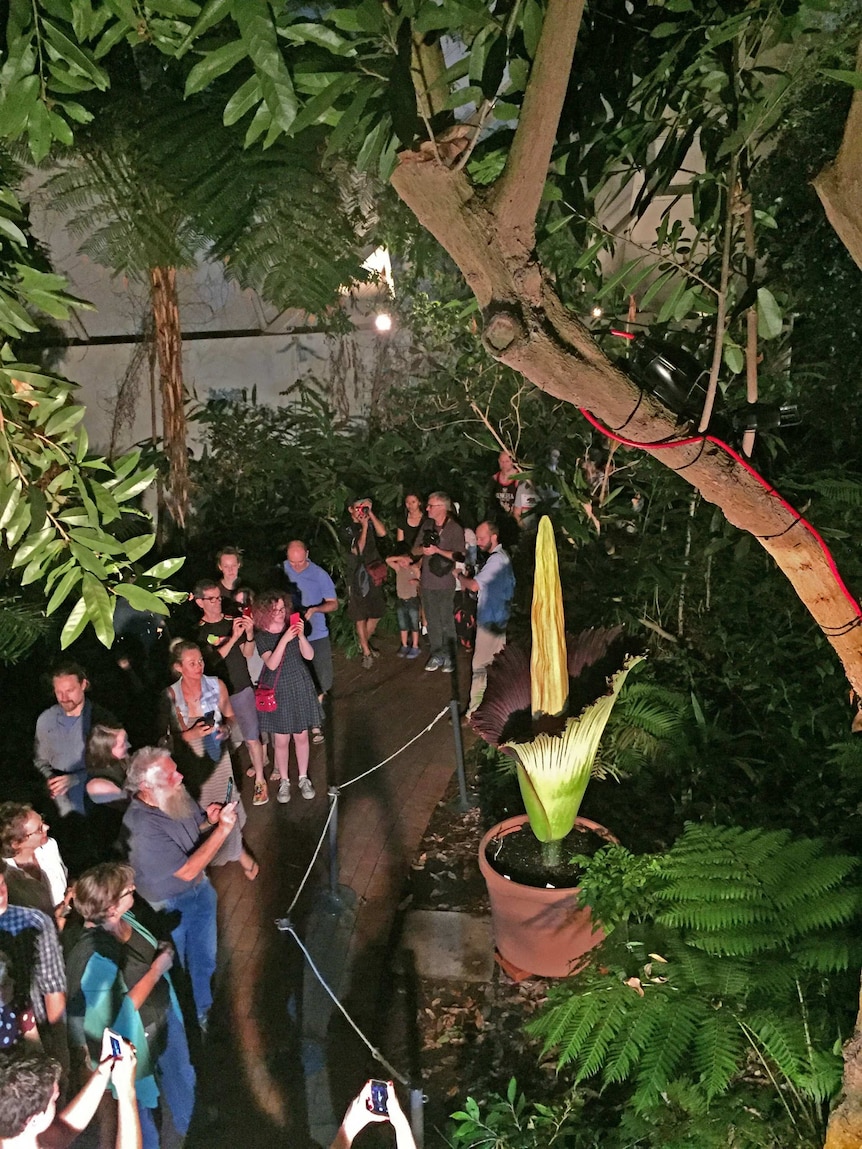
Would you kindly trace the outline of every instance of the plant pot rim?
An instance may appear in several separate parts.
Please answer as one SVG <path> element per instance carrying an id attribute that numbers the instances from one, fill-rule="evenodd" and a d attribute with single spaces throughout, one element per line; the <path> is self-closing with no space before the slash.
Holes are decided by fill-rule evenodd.
<path id="1" fill-rule="evenodd" d="M 481 839 L 479 847 L 479 862 L 480 870 L 487 883 L 505 883 L 506 887 L 528 890 L 535 896 L 537 901 L 554 902 L 564 893 L 575 894 L 579 887 L 544 887 L 530 886 L 504 876 L 491 866 L 486 856 L 486 848 L 493 839 L 507 836 L 529 826 L 529 819 L 526 813 L 505 819 L 490 828 Z M 606 827 L 589 819 L 578 816 L 573 827 L 595 832 L 610 844 L 619 844 L 619 840 Z"/>

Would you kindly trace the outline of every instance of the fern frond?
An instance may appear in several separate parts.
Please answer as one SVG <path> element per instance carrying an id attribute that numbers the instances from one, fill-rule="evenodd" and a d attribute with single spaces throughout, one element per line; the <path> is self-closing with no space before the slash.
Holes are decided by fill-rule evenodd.
<path id="1" fill-rule="evenodd" d="M 644 1052 L 654 1039 L 658 1031 L 665 1023 L 669 1011 L 674 1005 L 664 994 L 653 993 L 640 1000 L 639 1006 L 631 1011 L 629 1029 L 620 1031 L 609 1049 L 603 1070 L 603 1078 L 605 1085 L 620 1082 L 629 1078 Z"/>
<path id="2" fill-rule="evenodd" d="M 744 1057 L 745 1049 L 744 1037 L 737 1021 L 729 1010 L 722 1008 L 715 1008 L 711 1016 L 707 1014 L 695 1033 L 693 1039 L 692 1066 L 697 1073 L 699 1083 L 710 1100 L 726 1091 L 733 1077 L 738 1073 Z"/>
<path id="3" fill-rule="evenodd" d="M 636 1111 L 642 1112 L 654 1105 L 691 1054 L 695 1035 L 704 1019 L 705 1007 L 697 1000 L 688 999 L 677 1002 L 669 1013 L 668 1024 L 660 1030 L 645 1051 L 636 1080 L 636 1089 L 631 1100 Z"/>
<path id="4" fill-rule="evenodd" d="M 12 597 L 0 597 L 0 662 L 12 665 L 20 660 L 50 628 L 51 623 L 41 611 Z"/>

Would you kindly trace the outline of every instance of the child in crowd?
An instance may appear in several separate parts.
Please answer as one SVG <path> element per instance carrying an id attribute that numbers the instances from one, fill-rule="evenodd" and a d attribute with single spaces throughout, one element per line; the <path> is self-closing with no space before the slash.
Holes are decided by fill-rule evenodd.
<path id="1" fill-rule="evenodd" d="M 34 1014 L 29 1006 L 21 1006 L 15 1002 L 15 988 L 9 969 L 9 960 L 5 952 L 0 951 L 0 1051 L 7 1051 L 23 1039 L 33 1043 L 39 1048 L 40 1042 Z"/>
<path id="2" fill-rule="evenodd" d="M 397 655 L 403 658 L 414 659 L 420 656 L 419 641 L 420 613 L 419 584 L 419 575 L 421 559 L 411 554 L 406 542 L 401 542 L 397 546 L 394 554 L 385 559 L 387 563 L 396 573 L 397 617 L 402 643 Z"/>

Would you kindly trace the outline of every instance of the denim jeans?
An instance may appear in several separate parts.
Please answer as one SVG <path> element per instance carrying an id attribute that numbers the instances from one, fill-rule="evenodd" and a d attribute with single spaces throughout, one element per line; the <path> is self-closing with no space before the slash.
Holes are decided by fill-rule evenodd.
<path id="1" fill-rule="evenodd" d="M 216 917 L 217 893 L 205 875 L 200 882 L 182 894 L 163 902 L 164 909 L 180 913 L 180 920 L 171 934 L 179 962 L 186 971 L 190 979 L 197 1018 L 203 1021 L 207 1018 L 213 999 L 211 981 L 216 968 L 217 946 Z"/>
<path id="2" fill-rule="evenodd" d="M 425 609 L 431 655 L 450 660 L 454 655 L 456 644 L 456 635 L 453 610 L 454 606 L 454 587 L 452 590 L 422 589 L 422 599 Z"/>
<path id="3" fill-rule="evenodd" d="M 173 1126 L 181 1136 L 185 1136 L 189 1127 L 195 1102 L 196 1077 L 190 1058 L 183 1021 L 170 1007 L 167 1016 L 166 1048 L 158 1059 L 155 1068 L 155 1076 L 164 1103 L 170 1111 Z M 155 1111 L 138 1105 L 142 1131 L 143 1149 L 159 1149 L 160 1140 L 155 1121 Z"/>

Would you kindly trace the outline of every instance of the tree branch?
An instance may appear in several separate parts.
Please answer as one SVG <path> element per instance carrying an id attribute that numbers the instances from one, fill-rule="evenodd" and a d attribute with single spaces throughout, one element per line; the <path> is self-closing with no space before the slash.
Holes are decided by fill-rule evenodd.
<path id="1" fill-rule="evenodd" d="M 536 216 L 540 203 L 571 72 L 574 53 L 584 8 L 584 0 L 549 0 L 537 50 L 524 98 L 520 117 L 504 171 L 494 190 L 494 211 L 503 234 L 512 237 L 526 254 L 533 250 Z"/>
<path id="2" fill-rule="evenodd" d="M 845 128 L 842 144 L 836 160 L 825 168 L 812 182 L 821 201 L 830 223 L 847 250 L 858 266 L 862 269 L 862 89 L 857 89 L 854 93 Z M 862 72 L 862 42 L 860 42 L 855 69 Z"/>

